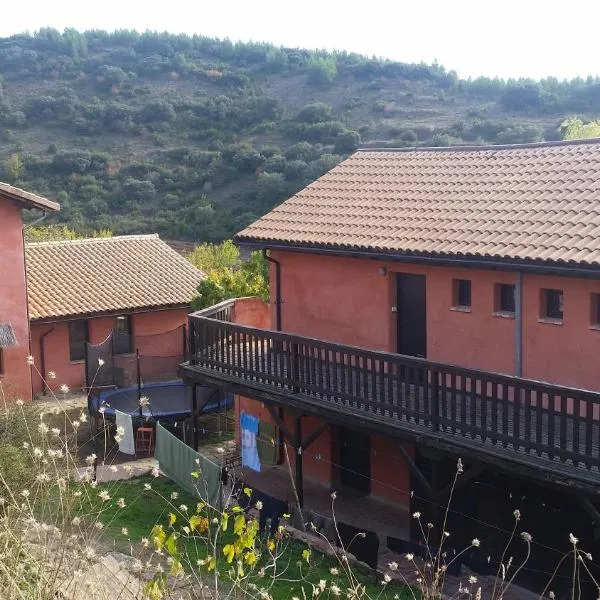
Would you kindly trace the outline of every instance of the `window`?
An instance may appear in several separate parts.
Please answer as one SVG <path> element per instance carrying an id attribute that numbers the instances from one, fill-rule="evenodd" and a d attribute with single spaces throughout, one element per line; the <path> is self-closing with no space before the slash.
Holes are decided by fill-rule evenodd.
<path id="1" fill-rule="evenodd" d="M 562 321 L 563 317 L 563 291 L 555 289 L 543 289 L 541 296 L 541 317 L 543 318 Z"/>
<path id="2" fill-rule="evenodd" d="M 499 313 L 515 313 L 515 286 L 512 284 L 496 284 L 495 305 L 495 311 Z"/>
<path id="3" fill-rule="evenodd" d="M 132 338 L 131 315 L 120 315 L 116 317 L 114 333 L 114 354 L 126 354 L 132 352 Z"/>
<path id="4" fill-rule="evenodd" d="M 590 324 L 594 327 L 600 329 L 600 293 L 591 293 L 591 315 Z"/>
<path id="5" fill-rule="evenodd" d="M 453 282 L 453 307 L 460 309 L 469 309 L 471 306 L 471 280 L 455 279 Z"/>
<path id="6" fill-rule="evenodd" d="M 0 376 L 4 375 L 4 361 L 3 348 L 0 348 Z"/>
<path id="7" fill-rule="evenodd" d="M 69 321 L 69 345 L 70 361 L 80 361 L 85 359 L 86 329 L 87 325 L 85 320 Z"/>

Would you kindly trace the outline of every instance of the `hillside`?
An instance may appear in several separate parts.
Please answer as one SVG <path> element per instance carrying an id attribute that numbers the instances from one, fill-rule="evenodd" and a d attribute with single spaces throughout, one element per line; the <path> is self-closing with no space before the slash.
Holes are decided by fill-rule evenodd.
<path id="1" fill-rule="evenodd" d="M 569 114 L 589 119 L 600 116 L 600 80 L 544 81 L 461 80 L 438 65 L 414 65 L 371 59 L 346 53 L 331 54 L 194 37 L 121 31 L 116 33 L 43 30 L 33 36 L 23 35 L 0 39 L 0 178 L 60 201 L 64 210 L 55 219 L 81 231 L 109 229 L 116 233 L 159 232 L 164 238 L 184 240 L 222 240 L 326 171 L 358 146 L 400 146 L 530 142 L 559 137 L 558 126 Z"/>

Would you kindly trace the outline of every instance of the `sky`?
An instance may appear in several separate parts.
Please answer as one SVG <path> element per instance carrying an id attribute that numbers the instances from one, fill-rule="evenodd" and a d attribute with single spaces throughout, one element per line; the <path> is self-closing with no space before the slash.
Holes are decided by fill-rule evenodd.
<path id="1" fill-rule="evenodd" d="M 408 62 L 438 62 L 462 76 L 532 77 L 537 79 L 551 75 L 561 79 L 600 74 L 600 55 L 597 44 L 600 3 L 596 0 L 392 0 L 297 0 L 194 0 L 93 0 L 89 3 L 78 0 L 29 0 L 23 5 L 12 2 L 0 22 L 0 37 L 27 31 L 33 32 L 41 27 L 114 30 L 121 29 L 154 30 L 203 35 L 240 40 L 264 41 L 291 47 L 339 49 Z"/>

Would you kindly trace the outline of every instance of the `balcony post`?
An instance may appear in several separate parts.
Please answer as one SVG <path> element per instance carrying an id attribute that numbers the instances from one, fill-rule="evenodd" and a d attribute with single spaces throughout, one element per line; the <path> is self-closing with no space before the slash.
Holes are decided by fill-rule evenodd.
<path id="1" fill-rule="evenodd" d="M 299 376 L 299 354 L 298 343 L 294 341 L 295 342 L 291 342 L 290 353 L 290 374 L 293 392 L 297 393 L 300 391 Z"/>
<path id="2" fill-rule="evenodd" d="M 431 375 L 431 413 L 430 417 L 433 431 L 438 431 L 440 427 L 439 411 L 440 407 L 440 397 L 439 399 L 440 390 L 439 373 L 436 368 L 430 371 Z"/>
<path id="3" fill-rule="evenodd" d="M 302 431 L 301 422 L 302 416 L 297 414 L 295 421 L 295 432 L 296 447 L 295 470 L 295 482 L 298 501 L 301 510 L 303 507 L 303 468 L 302 445 Z"/>

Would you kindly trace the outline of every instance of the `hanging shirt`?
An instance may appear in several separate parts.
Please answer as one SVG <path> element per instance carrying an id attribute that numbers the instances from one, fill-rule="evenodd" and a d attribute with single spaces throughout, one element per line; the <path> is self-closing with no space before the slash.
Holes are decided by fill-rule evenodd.
<path id="1" fill-rule="evenodd" d="M 247 467 L 255 471 L 261 472 L 261 465 L 257 445 L 257 437 L 259 426 L 259 419 L 246 413 L 242 413 L 240 418 L 241 434 L 242 456 L 242 466 Z"/>
<path id="2" fill-rule="evenodd" d="M 133 429 L 132 416 L 129 414 L 124 413 L 118 410 L 115 411 L 117 431 L 122 427 L 122 435 L 118 445 L 120 452 L 131 455 L 135 455 L 135 442 Z"/>

